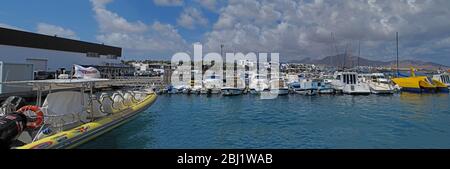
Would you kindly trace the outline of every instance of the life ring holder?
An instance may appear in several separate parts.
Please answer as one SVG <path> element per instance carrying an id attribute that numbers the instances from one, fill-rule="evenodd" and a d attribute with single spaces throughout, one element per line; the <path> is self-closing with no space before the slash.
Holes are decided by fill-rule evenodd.
<path id="1" fill-rule="evenodd" d="M 36 120 L 32 122 L 27 122 L 26 126 L 28 127 L 26 128 L 35 129 L 41 127 L 44 121 L 44 114 L 39 106 L 31 105 L 26 105 L 28 106 L 24 106 L 17 110 L 17 112 L 22 113 L 22 114 L 27 111 L 32 111 L 36 116 Z"/>

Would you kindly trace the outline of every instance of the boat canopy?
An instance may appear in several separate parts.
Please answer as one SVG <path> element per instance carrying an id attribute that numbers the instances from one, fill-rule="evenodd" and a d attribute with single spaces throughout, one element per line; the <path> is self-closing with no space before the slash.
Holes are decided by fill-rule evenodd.
<path id="1" fill-rule="evenodd" d="M 16 85 L 24 85 L 22 84 L 29 85 L 65 85 L 63 86 L 71 85 L 75 87 L 80 86 L 80 84 L 91 83 L 103 82 L 107 82 L 111 80 L 109 79 L 102 79 L 98 78 L 100 79 L 57 79 L 39 80 L 19 81 L 2 82 L 3 84 Z"/>
<path id="2" fill-rule="evenodd" d="M 63 91 L 61 92 L 57 92 L 48 94 L 42 106 L 42 108 L 46 109 L 45 114 L 48 115 L 58 115 L 75 114 L 79 113 L 83 111 L 83 102 L 86 103 L 87 101 L 87 97 L 85 94 L 84 96 L 78 91 Z"/>

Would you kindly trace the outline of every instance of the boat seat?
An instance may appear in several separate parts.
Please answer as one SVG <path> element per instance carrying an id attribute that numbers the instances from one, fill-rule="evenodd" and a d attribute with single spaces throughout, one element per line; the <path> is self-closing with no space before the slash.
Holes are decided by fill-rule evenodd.
<path id="1" fill-rule="evenodd" d="M 103 117 L 107 115 L 107 113 L 104 113 L 103 109 L 102 111 L 102 102 L 101 104 L 100 100 L 96 99 L 97 100 L 93 100 L 92 105 L 93 103 L 92 107 L 93 111 L 93 117 L 96 118 Z"/>
<path id="2" fill-rule="evenodd" d="M 139 102 L 140 101 L 136 98 L 136 94 L 132 91 L 130 90 L 126 92 L 133 97 L 131 97 L 131 98 L 134 104 L 135 103 Z"/>
<path id="3" fill-rule="evenodd" d="M 114 109 L 121 110 L 125 108 L 127 106 L 124 103 L 124 99 L 122 95 L 118 93 L 114 93 L 112 96 L 113 104 L 114 105 L 112 105 Z"/>
<path id="4" fill-rule="evenodd" d="M 118 90 L 117 93 L 122 96 L 123 100 L 122 103 L 123 101 L 124 106 L 131 106 L 133 104 L 132 99 L 130 96 L 131 95 L 127 92 L 124 92 L 120 90 Z"/>
<path id="5" fill-rule="evenodd" d="M 131 92 L 125 92 L 123 96 L 124 98 L 124 104 L 128 106 L 134 105 L 132 104 L 136 102 L 133 95 L 131 94 L 129 93 Z"/>
<path id="6" fill-rule="evenodd" d="M 147 95 L 148 94 L 141 91 L 136 91 L 134 92 L 135 94 L 135 98 L 139 101 L 140 101 L 144 100 Z"/>
<path id="7" fill-rule="evenodd" d="M 112 98 L 111 98 L 108 93 L 102 93 L 99 100 L 101 104 L 101 108 L 103 113 L 114 113 L 115 111 L 113 107 L 114 100 L 113 102 Z"/>

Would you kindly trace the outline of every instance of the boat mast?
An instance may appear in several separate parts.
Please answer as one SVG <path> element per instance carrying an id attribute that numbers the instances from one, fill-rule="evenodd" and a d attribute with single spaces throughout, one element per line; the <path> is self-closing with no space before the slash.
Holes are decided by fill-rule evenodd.
<path id="1" fill-rule="evenodd" d="M 357 67 L 359 67 L 359 62 L 361 52 L 360 54 L 361 51 L 360 50 L 360 44 L 361 44 L 359 39 L 358 44 L 358 54 L 357 63 Z"/>
<path id="2" fill-rule="evenodd" d="M 223 56 L 223 49 L 224 45 L 222 44 L 220 44 L 220 54 L 223 61 L 222 66 L 223 66 L 222 69 L 223 73 L 222 76 L 223 74 L 223 79 L 222 81 L 223 85 L 221 86 L 226 86 L 225 81 L 226 83 L 226 62 Z"/>
<path id="3" fill-rule="evenodd" d="M 396 62 L 397 66 L 396 64 L 397 68 L 397 77 L 399 77 L 399 57 L 398 42 L 398 32 L 396 32 Z"/>
<path id="4" fill-rule="evenodd" d="M 340 54 L 339 53 L 338 46 L 337 48 L 337 43 L 335 37 L 335 35 L 332 31 L 332 38 L 334 47 L 336 51 L 336 55 L 338 60 L 340 60 L 339 57 Z M 336 65 L 337 69 L 339 69 L 340 64 L 339 66 L 340 61 L 339 63 L 338 61 Z"/>
<path id="5" fill-rule="evenodd" d="M 333 47 L 334 48 L 333 44 L 334 44 L 333 32 L 331 32 L 331 38 L 330 36 L 331 40 L 330 38 L 331 42 L 331 47 L 330 45 L 331 49 L 330 61 L 329 65 L 330 64 L 331 67 L 333 64 L 333 52 L 334 54 L 333 49 L 334 51 Z"/>
<path id="6" fill-rule="evenodd" d="M 345 71 L 346 66 L 346 62 L 347 56 L 348 52 L 347 54 L 348 43 L 346 43 L 346 45 L 344 55 L 343 69 Z"/>

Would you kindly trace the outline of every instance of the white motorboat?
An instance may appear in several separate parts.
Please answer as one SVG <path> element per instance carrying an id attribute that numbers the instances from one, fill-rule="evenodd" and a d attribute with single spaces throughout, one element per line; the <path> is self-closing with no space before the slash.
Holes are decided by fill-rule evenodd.
<path id="1" fill-rule="evenodd" d="M 221 92 L 221 88 L 223 85 L 223 79 L 218 76 L 214 74 L 210 76 L 203 80 L 203 87 L 201 93 L 204 94 L 218 94 Z"/>
<path id="2" fill-rule="evenodd" d="M 223 96 L 232 96 L 239 95 L 243 94 L 245 86 L 242 79 L 237 76 L 231 76 L 226 78 L 227 80 L 233 82 L 231 86 L 231 84 L 227 84 L 230 86 L 225 86 L 221 88 L 221 92 Z"/>
<path id="3" fill-rule="evenodd" d="M 371 93 L 370 88 L 368 84 L 359 79 L 358 73 L 354 72 L 335 72 L 334 76 L 334 80 L 332 82 L 333 87 L 338 91 L 342 91 L 344 94 L 359 95 L 367 95 Z"/>
<path id="4" fill-rule="evenodd" d="M 446 85 L 449 91 L 450 89 L 450 78 L 449 73 L 448 73 L 444 72 L 446 73 L 442 73 L 435 75 L 434 74 L 432 79 L 440 82 Z"/>
<path id="5" fill-rule="evenodd" d="M 309 96 L 316 95 L 318 94 L 318 87 L 319 81 L 317 79 L 305 78 L 301 78 L 299 82 L 300 86 L 299 89 L 298 89 L 294 91 L 298 94 Z"/>
<path id="6" fill-rule="evenodd" d="M 225 96 L 231 96 L 240 95 L 242 94 L 244 89 L 240 88 L 232 87 L 222 87 L 221 90 L 222 95 Z"/>
<path id="7" fill-rule="evenodd" d="M 282 78 L 277 79 L 279 80 L 272 80 L 269 82 L 270 86 L 270 93 L 272 94 L 285 95 L 289 94 L 289 88 L 286 83 L 286 81 Z"/>
<path id="8" fill-rule="evenodd" d="M 251 95 L 252 94 L 259 94 L 262 92 L 268 92 L 269 90 L 269 88 L 267 76 L 259 74 L 255 74 L 251 76 L 250 81 L 249 87 Z"/>
<path id="9" fill-rule="evenodd" d="M 389 79 L 384 76 L 384 74 L 380 73 L 373 73 L 371 74 L 363 75 L 363 81 L 367 83 L 369 86 L 371 93 L 376 94 L 393 94 L 395 89 L 394 88 Z"/>
<path id="10" fill-rule="evenodd" d="M 328 79 L 321 79 L 318 84 L 318 93 L 321 94 L 334 94 L 335 92 L 335 90 L 332 85 L 332 80 Z"/>

